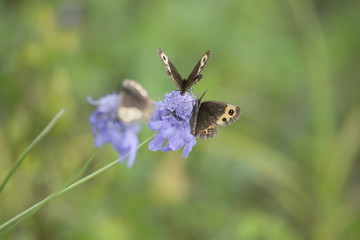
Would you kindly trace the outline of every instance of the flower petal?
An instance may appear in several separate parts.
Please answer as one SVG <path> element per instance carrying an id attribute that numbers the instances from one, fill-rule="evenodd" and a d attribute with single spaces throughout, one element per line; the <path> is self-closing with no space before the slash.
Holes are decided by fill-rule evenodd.
<path id="1" fill-rule="evenodd" d="M 130 138 L 131 143 L 129 151 L 129 158 L 127 163 L 127 167 L 130 168 L 134 163 L 136 158 L 137 150 L 139 142 L 138 138 L 137 138 L 136 134 L 133 134 Z"/>
<path id="2" fill-rule="evenodd" d="M 119 107 L 120 103 L 120 98 L 119 94 L 113 93 L 114 94 L 109 94 L 97 100 L 93 100 L 91 97 L 87 97 L 87 99 L 90 104 L 98 106 L 98 110 L 102 112 L 109 112 L 113 111 Z"/>
<path id="3" fill-rule="evenodd" d="M 167 142 L 161 149 L 161 151 L 166 152 L 170 152 L 168 151 L 173 150 L 169 147 L 169 143 Z"/>
<path id="4" fill-rule="evenodd" d="M 196 143 L 196 139 L 194 142 L 192 142 L 185 144 L 182 155 L 184 158 L 187 158 L 189 153 L 191 152 L 193 147 Z"/>
<path id="5" fill-rule="evenodd" d="M 181 138 L 179 134 L 175 134 L 170 138 L 169 139 L 169 146 L 171 149 L 175 151 L 180 149 L 185 143 L 183 139 Z"/>
<path id="6" fill-rule="evenodd" d="M 162 145 L 164 144 L 165 138 L 162 137 L 161 134 L 156 134 L 154 138 L 149 144 L 148 149 L 153 151 L 157 151 L 161 149 Z"/>
<path id="7" fill-rule="evenodd" d="M 150 121 L 148 125 L 150 129 L 154 131 L 157 131 L 165 124 L 161 121 L 152 121 L 151 123 Z"/>

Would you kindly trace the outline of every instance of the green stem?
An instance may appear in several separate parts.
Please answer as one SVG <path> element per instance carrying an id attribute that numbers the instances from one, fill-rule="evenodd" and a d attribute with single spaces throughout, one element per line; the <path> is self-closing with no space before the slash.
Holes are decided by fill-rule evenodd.
<path id="1" fill-rule="evenodd" d="M 20 156 L 16 161 L 11 170 L 10 170 L 5 178 L 2 183 L 0 187 L 0 195 L 3 190 L 12 176 L 16 171 L 26 157 L 29 153 L 34 147 L 52 128 L 64 112 L 64 108 L 57 113 L 57 114 L 50 122 L 31 143 Z"/>
<path id="2" fill-rule="evenodd" d="M 54 193 L 22 212 L 17 215 L 6 222 L 4 224 L 0 225 L 0 232 L 11 224 L 15 223 L 16 221 L 20 221 L 24 217 L 33 211 L 38 209 L 49 202 L 53 199 L 60 195 L 77 186 L 91 179 L 97 175 L 118 163 L 119 159 L 116 159 L 116 160 L 103 167 L 96 171 L 68 186 L 65 184 L 66 187 L 61 189 L 61 190 Z M 153 135 L 138 145 L 137 148 L 141 147 L 148 142 L 155 136 Z"/>
<path id="3" fill-rule="evenodd" d="M 65 189 L 64 188 L 69 186 L 74 181 L 81 176 L 90 164 L 95 155 L 95 153 L 100 149 L 98 148 L 94 148 L 87 159 L 85 161 L 82 166 L 76 174 L 70 179 L 65 183 L 61 189 Z"/>
<path id="4" fill-rule="evenodd" d="M 57 196 L 63 189 L 67 187 L 80 176 L 83 174 L 83 173 L 87 168 L 93 159 L 95 154 L 99 149 L 100 148 L 94 148 L 85 161 L 82 166 L 74 176 L 69 179 L 59 190 L 55 192 L 51 195 L 42 201 L 35 205 L 34 204 L 34 208 L 24 213 L 20 219 L 5 229 L 2 233 L 3 234 L 4 234 L 14 228 L 33 214 L 44 205 L 46 204 Z"/>

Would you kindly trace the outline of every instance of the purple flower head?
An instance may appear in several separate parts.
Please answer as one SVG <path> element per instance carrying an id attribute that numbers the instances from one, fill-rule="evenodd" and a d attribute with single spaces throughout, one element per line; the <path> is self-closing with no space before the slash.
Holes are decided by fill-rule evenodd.
<path id="1" fill-rule="evenodd" d="M 182 96 L 179 91 L 174 91 L 164 95 L 164 101 L 156 102 L 157 109 L 153 113 L 149 123 L 149 128 L 157 133 L 149 145 L 149 150 L 156 151 L 160 150 L 166 152 L 171 150 L 175 151 L 184 146 L 182 156 L 186 158 L 196 143 L 196 139 L 190 132 L 190 127 L 189 120 L 191 116 L 195 98 L 192 94 L 187 92 Z"/>
<path id="2" fill-rule="evenodd" d="M 95 138 L 95 143 L 93 144 L 97 147 L 101 147 L 105 143 L 111 143 L 114 148 L 120 155 L 120 163 L 124 162 L 125 158 L 129 156 L 127 163 L 127 167 L 131 167 L 134 162 L 136 157 L 137 147 L 139 142 L 137 134 L 140 130 L 140 124 L 125 124 L 120 121 L 117 116 L 119 107 L 121 107 L 120 96 L 119 94 L 113 93 L 103 97 L 98 100 L 94 100 L 90 97 L 87 99 L 90 104 L 97 106 L 98 107 L 94 110 L 89 119 L 90 123 L 92 126 L 92 131 Z"/>

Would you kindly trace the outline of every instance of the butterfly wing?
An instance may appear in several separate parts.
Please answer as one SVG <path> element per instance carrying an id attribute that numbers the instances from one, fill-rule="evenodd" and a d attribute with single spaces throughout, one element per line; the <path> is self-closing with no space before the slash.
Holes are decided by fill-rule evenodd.
<path id="1" fill-rule="evenodd" d="M 118 110 L 118 116 L 120 120 L 126 123 L 135 123 L 141 120 L 147 120 L 150 116 L 153 104 L 151 99 L 150 99 L 146 90 L 137 82 L 133 80 L 124 80 L 122 84 L 122 89 L 120 93 L 120 100 L 121 104 Z"/>
<path id="2" fill-rule="evenodd" d="M 205 111 L 201 108 L 202 103 L 201 100 L 197 100 L 194 107 L 192 115 L 190 119 L 191 134 L 196 137 L 199 138 L 205 139 L 210 138 L 216 135 L 217 131 L 217 127 L 211 119 L 212 119 L 211 114 L 210 116 L 209 112 Z"/>
<path id="3" fill-rule="evenodd" d="M 183 80 L 181 76 L 178 72 L 177 70 L 166 54 L 159 48 L 157 51 L 157 53 L 163 63 L 164 64 L 167 71 L 167 73 L 171 78 L 178 88 L 182 91 L 183 87 Z"/>
<path id="4" fill-rule="evenodd" d="M 210 50 L 203 55 L 194 68 L 188 77 L 184 84 L 185 84 L 184 88 L 185 90 L 190 88 L 199 81 L 201 80 L 202 76 L 200 73 L 203 69 L 209 59 L 211 55 L 211 54 Z"/>
<path id="5" fill-rule="evenodd" d="M 217 101 L 207 101 L 203 102 L 199 101 L 201 102 L 196 102 L 194 109 L 193 114 L 190 120 L 191 129 L 191 133 L 196 137 L 205 139 L 210 138 L 215 136 L 217 132 L 217 126 L 226 126 L 231 124 L 238 120 L 240 116 L 240 108 L 234 105 L 223 102 Z"/>

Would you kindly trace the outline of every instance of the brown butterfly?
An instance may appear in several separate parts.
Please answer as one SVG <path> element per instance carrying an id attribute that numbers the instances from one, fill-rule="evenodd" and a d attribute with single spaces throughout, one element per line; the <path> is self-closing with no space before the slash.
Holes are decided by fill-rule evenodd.
<path id="1" fill-rule="evenodd" d="M 238 120 L 240 116 L 241 111 L 239 107 L 234 105 L 219 101 L 208 101 L 202 102 L 202 98 L 203 98 L 206 92 L 205 91 L 200 98 L 196 100 L 190 120 L 191 134 L 198 138 L 206 139 L 213 137 L 217 134 L 217 126 L 226 126 L 231 124 Z"/>
<path id="2" fill-rule="evenodd" d="M 198 62 L 190 74 L 187 78 L 188 79 L 182 79 L 181 75 L 180 75 L 175 67 L 166 54 L 160 49 L 158 49 L 157 52 L 160 58 L 164 64 L 167 70 L 167 73 L 171 78 L 175 84 L 180 90 L 182 95 L 196 83 L 201 80 L 202 76 L 200 73 L 203 69 L 209 58 L 210 58 L 211 54 L 210 50 L 205 53 Z"/>
<path id="3" fill-rule="evenodd" d="M 138 122 L 142 120 L 148 120 L 151 114 L 153 106 L 153 101 L 149 97 L 147 91 L 137 82 L 133 80 L 127 80 L 129 79 L 123 81 L 121 90 L 120 95 L 120 106 L 118 110 L 118 116 L 121 121 L 125 123 L 134 123 Z"/>

